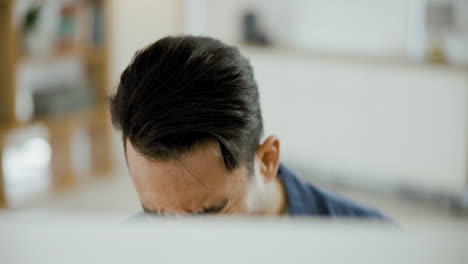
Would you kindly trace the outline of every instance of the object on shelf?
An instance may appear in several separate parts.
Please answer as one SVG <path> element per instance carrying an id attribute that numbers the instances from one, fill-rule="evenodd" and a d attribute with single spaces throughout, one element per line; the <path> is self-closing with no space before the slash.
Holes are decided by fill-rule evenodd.
<path id="1" fill-rule="evenodd" d="M 53 10 L 55 6 L 36 3 L 28 7 L 22 21 L 22 41 L 23 53 L 35 56 L 45 56 L 51 53 L 55 47 L 55 40 L 57 24 L 57 16 Z"/>
<path id="2" fill-rule="evenodd" d="M 94 95 L 88 87 L 79 86 L 75 86 L 71 84 L 63 84 L 62 86 L 54 87 L 50 87 L 53 89 L 38 91 L 33 94 L 34 110 L 34 114 L 36 117 L 43 116 L 55 115 L 70 112 L 84 108 L 93 104 L 94 102 Z"/>
<path id="3" fill-rule="evenodd" d="M 270 44 L 270 40 L 269 39 L 266 35 L 264 31 L 260 28 L 258 21 L 258 15 L 256 14 L 252 11 L 248 11 L 244 14 L 243 19 L 243 37 L 245 42 L 249 44 L 260 45 L 265 46 Z"/>
<path id="4" fill-rule="evenodd" d="M 103 41 L 104 33 L 104 20 L 102 4 L 98 1 L 93 1 L 91 5 L 91 30 L 90 41 L 93 47 L 96 47 L 101 45 Z"/>
<path id="5" fill-rule="evenodd" d="M 79 50 L 84 44 L 84 25 L 86 22 L 85 12 L 81 1 L 49 1 L 45 2 L 37 1 L 28 4 L 21 8 L 18 12 L 21 23 L 21 28 L 23 47 L 23 53 L 28 56 L 39 57 L 44 57 L 53 54 L 61 54 Z"/>
<path id="6" fill-rule="evenodd" d="M 95 92 L 90 85 L 91 81 L 81 60 L 76 58 L 66 58 L 45 64 L 40 61 L 30 61 L 26 63 L 22 63 L 17 74 L 17 84 L 16 91 L 17 96 L 16 113 L 18 120 L 24 122 L 28 121 L 35 117 L 43 115 L 52 115 L 60 113 L 64 113 L 79 109 L 91 104 L 95 101 Z"/>
<path id="7" fill-rule="evenodd" d="M 60 9 L 60 20 L 58 30 L 58 46 L 59 50 L 66 50 L 73 49 L 76 44 L 79 40 L 79 17 L 78 15 L 79 9 L 76 3 L 65 3 Z"/>
<path id="8" fill-rule="evenodd" d="M 446 53 L 444 45 L 444 41 L 445 35 L 449 32 L 453 30 L 455 24 L 454 9 L 453 3 L 448 2 L 446 3 L 440 3 L 430 2 L 427 8 L 426 24 L 427 24 L 429 33 L 428 42 L 427 58 L 429 62 L 434 63 L 446 63 Z"/>
<path id="9" fill-rule="evenodd" d="M 468 65 L 468 22 L 465 18 L 468 11 L 468 2 L 464 1 L 447 0 L 447 1 L 426 0 L 423 7 L 425 11 L 424 16 L 424 23 L 425 27 L 421 30 L 425 33 L 425 57 L 427 62 L 436 63 L 458 65 Z"/>

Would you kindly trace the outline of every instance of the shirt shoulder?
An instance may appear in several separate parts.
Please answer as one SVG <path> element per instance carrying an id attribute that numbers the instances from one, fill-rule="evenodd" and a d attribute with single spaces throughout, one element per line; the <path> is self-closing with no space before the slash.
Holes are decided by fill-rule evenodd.
<path id="1" fill-rule="evenodd" d="M 382 213 L 377 210 L 373 208 L 360 203 L 356 202 L 334 193 L 324 190 L 312 185 L 313 184 L 308 184 L 309 190 L 315 194 L 319 198 L 317 198 L 320 202 L 320 206 L 322 209 L 323 214 L 331 216 L 340 217 L 348 217 L 371 218 L 383 219 L 385 218 Z"/>
<path id="2" fill-rule="evenodd" d="M 312 184 L 304 182 L 293 174 L 292 172 L 283 165 L 281 165 L 279 175 L 283 182 L 287 192 L 289 211 L 289 215 L 311 215 L 329 217 L 352 217 L 365 218 L 386 219 L 386 217 L 377 210 L 368 206 L 352 201 L 339 195 L 320 188 Z"/>

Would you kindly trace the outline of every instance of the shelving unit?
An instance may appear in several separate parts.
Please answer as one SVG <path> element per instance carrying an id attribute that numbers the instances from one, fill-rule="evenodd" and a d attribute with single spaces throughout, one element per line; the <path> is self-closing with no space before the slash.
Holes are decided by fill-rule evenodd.
<path id="1" fill-rule="evenodd" d="M 8 138 L 19 131 L 38 125 L 45 126 L 48 132 L 49 143 L 52 151 L 51 166 L 52 188 L 68 186 L 77 182 L 77 176 L 73 166 L 72 136 L 77 130 L 86 131 L 91 142 L 91 168 L 90 175 L 103 175 L 112 168 L 111 147 L 111 132 L 110 119 L 107 108 L 107 96 L 109 92 L 109 72 L 108 14 L 108 0 L 78 0 L 74 2 L 81 10 L 90 13 L 93 5 L 98 6 L 100 10 L 101 19 L 99 43 L 90 43 L 90 38 L 82 45 L 77 45 L 67 49 L 55 49 L 46 56 L 32 56 L 22 51 L 22 35 L 20 26 L 15 23 L 15 5 L 22 0 L 0 0 L 0 54 L 0 60 L 2 64 L 0 71 L 0 207 L 10 207 L 5 182 L 4 165 L 2 156 L 7 145 Z M 35 116 L 24 122 L 18 118 L 16 112 L 17 104 L 17 74 L 23 62 L 33 62 L 41 67 L 46 67 L 66 57 L 77 58 L 82 63 L 86 73 L 86 77 L 95 96 L 92 104 L 70 111 L 48 115 Z M 46 0 L 40 3 L 48 4 Z"/>

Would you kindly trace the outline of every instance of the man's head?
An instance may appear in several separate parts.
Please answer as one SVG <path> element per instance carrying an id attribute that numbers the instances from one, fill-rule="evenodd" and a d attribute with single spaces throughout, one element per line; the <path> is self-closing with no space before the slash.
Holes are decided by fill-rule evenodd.
<path id="1" fill-rule="evenodd" d="M 129 170 L 143 206 L 146 211 L 168 214 L 215 213 L 248 213 L 261 206 L 263 185 L 275 179 L 279 163 L 279 141 L 271 136 L 260 145 L 263 129 L 258 90 L 250 64 L 237 49 L 210 38 L 204 37 L 181 36 L 164 38 L 138 52 L 131 63 L 122 74 L 116 94 L 109 99 L 113 124 L 122 131 Z"/>

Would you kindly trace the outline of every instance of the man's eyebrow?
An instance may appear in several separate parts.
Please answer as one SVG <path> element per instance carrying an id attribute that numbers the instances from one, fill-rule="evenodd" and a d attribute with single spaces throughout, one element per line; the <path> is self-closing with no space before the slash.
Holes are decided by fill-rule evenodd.
<path id="1" fill-rule="evenodd" d="M 228 199 L 226 198 L 221 201 L 221 202 L 216 205 L 208 207 L 209 208 L 204 208 L 203 211 L 196 213 L 199 214 L 213 214 L 218 213 L 223 210 L 226 206 L 228 202 Z"/>
<path id="2" fill-rule="evenodd" d="M 195 214 L 193 215 L 208 214 L 214 214 L 218 213 L 224 209 L 228 203 L 228 199 L 226 198 L 216 205 L 205 208 L 201 211 L 192 214 Z M 164 215 L 163 212 L 146 208 L 144 205 L 141 205 L 145 213 L 149 214 L 158 215 Z"/>
<path id="3" fill-rule="evenodd" d="M 142 205 L 142 206 L 144 213 L 158 215 L 162 215 L 162 213 L 156 210 L 153 210 L 149 209 Z"/>

